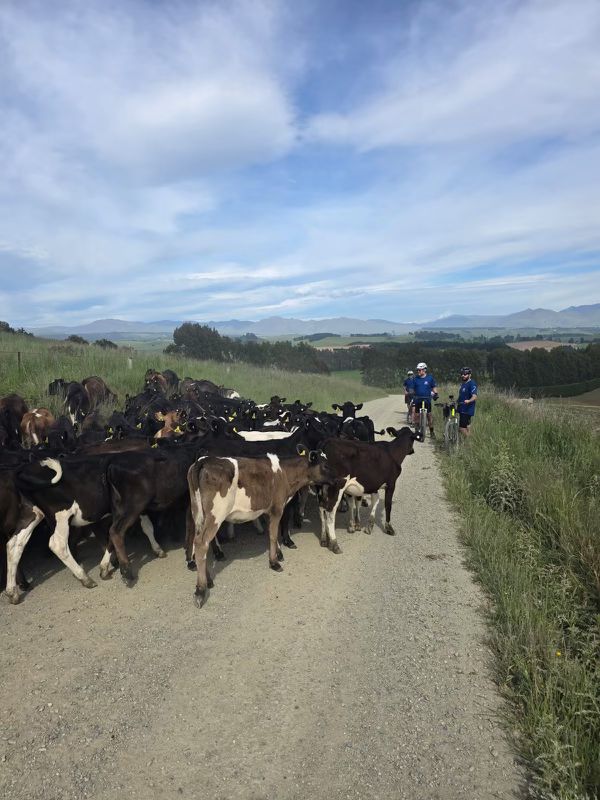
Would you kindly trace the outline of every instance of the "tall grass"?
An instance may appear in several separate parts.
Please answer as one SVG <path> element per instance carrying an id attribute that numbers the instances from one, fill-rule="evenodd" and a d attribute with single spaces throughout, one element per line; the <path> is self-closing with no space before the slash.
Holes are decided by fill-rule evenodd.
<path id="1" fill-rule="evenodd" d="M 517 745 L 531 771 L 535 797 L 568 800 L 598 797 L 600 786 L 600 441 L 589 429 L 584 415 L 578 423 L 544 406 L 524 407 L 498 395 L 480 400 L 472 435 L 457 457 L 445 460 L 448 494 L 459 510 L 470 564 L 491 598 L 492 643 L 497 654 L 497 677 L 518 719 Z"/>
<path id="2" fill-rule="evenodd" d="M 47 395 L 48 384 L 56 377 L 80 381 L 89 375 L 99 375 L 119 397 L 119 405 L 123 406 L 126 394 L 135 394 L 142 390 L 145 371 L 151 367 L 161 370 L 171 368 L 181 377 L 204 378 L 237 390 L 243 396 L 262 402 L 268 401 L 273 394 L 287 397 L 289 401 L 300 399 L 305 402 L 311 400 L 315 408 L 324 409 L 330 408 L 332 402 L 342 403 L 349 399 L 359 403 L 385 395 L 385 390 L 362 385 L 356 380 L 320 375 L 288 372 L 257 367 L 242 363 L 226 365 L 211 361 L 203 361 L 140 351 L 102 349 L 93 345 L 81 346 L 62 341 L 53 341 L 9 334 L 0 334 L 0 397 L 15 391 L 33 405 L 43 405 L 56 412 L 61 409 L 56 399 Z M 17 352 L 21 353 L 19 368 Z"/>

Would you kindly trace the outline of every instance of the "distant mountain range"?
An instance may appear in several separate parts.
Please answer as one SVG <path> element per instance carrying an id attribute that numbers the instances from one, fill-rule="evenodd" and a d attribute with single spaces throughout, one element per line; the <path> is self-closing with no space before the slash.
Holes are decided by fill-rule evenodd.
<path id="1" fill-rule="evenodd" d="M 260 337 L 268 337 L 288 335 L 306 335 L 323 332 L 345 335 L 354 334 L 394 333 L 399 334 L 421 329 L 450 330 L 459 328 L 596 328 L 600 327 L 600 303 L 592 305 L 574 306 L 558 311 L 543 309 L 528 309 L 508 315 L 454 315 L 424 323 L 409 323 L 378 319 L 364 320 L 346 317 L 312 320 L 278 317 L 271 317 L 257 321 L 239 320 L 211 321 L 204 323 L 218 330 L 221 334 L 239 336 L 250 332 Z M 116 319 L 104 319 L 73 326 L 50 326 L 28 329 L 36 335 L 51 338 L 64 338 L 73 334 L 91 338 L 102 338 L 121 339 L 146 337 L 171 336 L 175 328 L 181 325 L 182 321 L 166 320 L 151 322 L 135 322 Z"/>

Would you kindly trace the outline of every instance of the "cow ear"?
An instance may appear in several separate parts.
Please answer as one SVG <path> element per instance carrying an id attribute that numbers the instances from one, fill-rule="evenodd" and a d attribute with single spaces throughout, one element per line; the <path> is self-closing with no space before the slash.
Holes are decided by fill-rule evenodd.
<path id="1" fill-rule="evenodd" d="M 298 444 L 296 448 L 298 455 L 303 456 L 305 456 L 307 452 L 306 448 L 302 444 Z"/>
<path id="2" fill-rule="evenodd" d="M 356 410 L 358 410 L 362 409 L 363 405 L 363 403 L 361 403 L 355 406 Z"/>
<path id="3" fill-rule="evenodd" d="M 310 402 L 307 403 L 306 406 L 307 409 L 311 407 L 312 407 L 313 404 L 311 400 Z"/>
<path id="4" fill-rule="evenodd" d="M 386 430 L 389 435 L 393 437 L 395 437 L 397 436 L 397 432 L 394 428 L 390 426 L 391 427 L 387 427 Z"/>
<path id="5" fill-rule="evenodd" d="M 340 408 L 338 404 L 337 403 L 335 403 L 331 405 L 334 410 L 338 410 Z"/>

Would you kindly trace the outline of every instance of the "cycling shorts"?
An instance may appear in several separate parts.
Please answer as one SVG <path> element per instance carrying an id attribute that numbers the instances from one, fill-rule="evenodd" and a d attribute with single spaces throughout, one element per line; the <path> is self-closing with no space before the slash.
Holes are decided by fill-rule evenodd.
<path id="1" fill-rule="evenodd" d="M 431 411 L 431 399 L 421 398 L 415 398 L 414 402 L 416 410 L 419 411 L 421 406 L 423 402 L 428 413 L 432 412 Z"/>
<path id="2" fill-rule="evenodd" d="M 470 425 L 473 415 L 461 413 L 459 415 L 459 427 L 465 429 Z"/>

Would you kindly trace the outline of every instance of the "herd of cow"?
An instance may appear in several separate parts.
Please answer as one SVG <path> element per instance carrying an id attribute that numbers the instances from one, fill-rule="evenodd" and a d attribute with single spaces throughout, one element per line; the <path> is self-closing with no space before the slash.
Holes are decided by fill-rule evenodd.
<path id="1" fill-rule="evenodd" d="M 309 486 L 317 496 L 321 521 L 321 545 L 341 553 L 335 534 L 335 516 L 344 495 L 348 501 L 349 531 L 361 528 L 358 498 L 370 493 L 372 502 L 366 532 L 372 531 L 381 487 L 385 487 L 385 532 L 394 535 L 390 520 L 393 493 L 405 457 L 413 452 L 415 436 L 409 427 L 376 431 L 370 417 L 355 415 L 363 407 L 349 402 L 332 405 L 337 414 L 312 409 L 312 404 L 273 396 L 268 404 L 260 405 L 208 380 L 180 379 L 172 371 L 147 370 L 142 393 L 126 398 L 123 411 L 110 410 L 118 399 L 101 378 L 92 375 L 79 383 L 56 379 L 48 386 L 48 394 L 60 396 L 64 413 L 55 418 L 47 408 L 30 409 L 17 393 L 0 399 L 0 543 L 6 559 L 6 595 L 16 604 L 30 587 L 19 565 L 25 547 L 38 523 L 45 518 L 52 531 L 49 547 L 87 589 L 97 585 L 73 556 L 69 547 L 70 528 L 104 524 L 107 530 L 105 551 L 100 564 L 100 577 L 108 578 L 117 565 L 127 585 L 136 582 L 125 546 L 125 534 L 138 520 L 157 557 L 166 555 L 154 536 L 154 526 L 166 517 L 185 524 L 185 554 L 188 567 L 197 571 L 195 603 L 202 607 L 212 581 L 206 564 L 209 545 L 217 560 L 225 557 L 216 534 L 223 523 L 258 521 L 264 515 L 268 521 L 270 568 L 280 570 L 283 556 L 279 543 L 295 549 L 289 533 L 291 513 L 299 526 Z M 391 441 L 375 441 L 375 434 L 390 434 Z"/>

